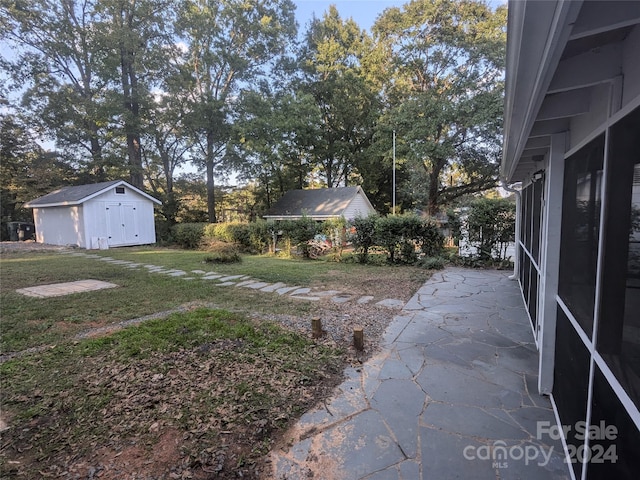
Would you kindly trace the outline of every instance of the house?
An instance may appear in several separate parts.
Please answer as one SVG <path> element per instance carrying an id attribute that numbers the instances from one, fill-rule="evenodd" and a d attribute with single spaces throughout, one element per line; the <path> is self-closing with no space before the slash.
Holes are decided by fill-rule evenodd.
<path id="1" fill-rule="evenodd" d="M 368 215 L 376 211 L 360 186 L 331 188 L 319 189 L 301 189 L 288 191 L 283 196 L 263 217 L 269 220 L 287 220 L 298 219 L 305 216 L 318 221 L 323 221 L 327 219 L 343 217 L 347 219 Z"/>
<path id="2" fill-rule="evenodd" d="M 101 248 L 149 244 L 155 243 L 154 204 L 161 204 L 161 202 L 124 181 L 119 180 L 78 186 L 65 187 L 26 203 L 25 208 L 33 208 L 33 212 L 37 242 L 58 245 L 76 245 L 82 248 Z"/>
<path id="3" fill-rule="evenodd" d="M 640 1 L 558 1 L 509 0 L 508 25 L 504 145 L 501 175 L 507 184 L 521 183 L 518 205 L 517 258 L 516 272 L 539 353 L 538 392 L 550 395 L 558 418 L 567 455 L 574 479 L 637 478 L 640 473 L 640 230 Z"/>

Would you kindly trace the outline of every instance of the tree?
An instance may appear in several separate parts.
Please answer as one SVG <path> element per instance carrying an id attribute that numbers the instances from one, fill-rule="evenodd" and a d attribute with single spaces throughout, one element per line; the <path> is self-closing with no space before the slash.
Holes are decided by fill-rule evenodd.
<path id="1" fill-rule="evenodd" d="M 390 108 L 383 121 L 390 128 L 397 130 L 399 147 L 412 167 L 414 185 L 425 185 L 424 205 L 430 214 L 435 214 L 442 206 L 463 195 L 487 189 L 496 184 L 501 148 L 501 116 L 503 100 L 503 77 L 505 46 L 506 6 L 493 11 L 484 3 L 473 0 L 413 0 L 402 8 L 387 9 L 373 27 L 377 40 L 388 45 L 395 59 L 394 78 L 387 91 Z"/>
<path id="2" fill-rule="evenodd" d="M 229 121 L 239 87 L 256 81 L 275 57 L 284 53 L 296 34 L 293 3 L 289 0 L 185 0 L 181 6 L 178 22 L 178 34 L 187 45 L 183 66 L 185 86 L 190 96 L 190 103 L 188 123 L 195 144 L 199 146 L 200 153 L 198 162 L 205 167 L 207 180 L 207 205 L 209 222 L 216 222 L 214 176 L 224 159 L 227 143 L 231 137 L 232 132 Z"/>
<path id="3" fill-rule="evenodd" d="M 366 69 L 371 64 L 370 57 L 376 51 L 369 36 L 351 19 L 343 21 L 335 6 L 331 6 L 321 20 L 316 19 L 312 21 L 306 36 L 306 42 L 301 54 L 301 67 L 303 72 L 300 89 L 313 97 L 321 112 L 313 152 L 314 157 L 328 187 L 350 184 L 359 174 L 358 163 L 367 147 L 372 143 L 374 127 L 381 108 L 378 79 Z"/>
<path id="4" fill-rule="evenodd" d="M 144 133 L 146 125 L 145 111 L 151 101 L 151 88 L 159 83 L 165 56 L 171 57 L 171 51 L 176 48 L 171 37 L 170 20 L 166 18 L 173 10 L 174 1 L 169 0 L 101 0 L 97 7 L 102 16 L 99 30 L 100 40 L 110 54 L 107 66 L 120 73 L 115 98 L 119 107 L 118 112 L 126 142 L 126 148 L 131 184 L 141 189 L 144 182 L 141 139 Z"/>
<path id="5" fill-rule="evenodd" d="M 295 95 L 285 92 L 277 92 L 273 94 L 268 90 L 243 92 L 237 108 L 237 115 L 234 119 L 235 140 L 229 151 L 229 156 L 242 179 L 249 180 L 255 179 L 260 187 L 260 196 L 266 209 L 289 189 L 300 189 L 308 186 L 309 175 L 313 166 L 311 158 L 313 154 L 313 147 L 317 138 L 315 127 L 320 122 L 320 112 L 311 96 L 303 94 Z"/>
<path id="6" fill-rule="evenodd" d="M 31 212 L 21 207 L 23 203 L 43 195 L 57 188 L 72 184 L 75 179 L 75 173 L 72 167 L 65 163 L 53 153 L 46 152 L 35 142 L 24 123 L 18 118 L 13 115 L 1 115 L 0 120 L 0 193 L 1 220 L 3 224 L 10 221 L 31 220 Z"/>
<path id="7" fill-rule="evenodd" d="M 9 74 L 14 90 L 22 93 L 24 105 L 30 113 L 30 123 L 45 131 L 79 163 L 85 163 L 97 181 L 106 180 L 109 161 L 104 158 L 104 149 L 111 139 L 108 132 L 110 114 L 104 93 L 105 86 L 112 78 L 102 76 L 108 71 L 103 67 L 107 52 L 97 39 L 92 25 L 97 21 L 98 15 L 95 9 L 95 2 L 91 0 L 80 2 L 74 1 L 35 0 L 27 2 L 0 0 L 0 36 L 15 47 L 16 56 L 3 58 L 1 63 L 4 70 Z M 90 161 L 86 162 L 83 155 L 77 151 L 89 153 Z"/>

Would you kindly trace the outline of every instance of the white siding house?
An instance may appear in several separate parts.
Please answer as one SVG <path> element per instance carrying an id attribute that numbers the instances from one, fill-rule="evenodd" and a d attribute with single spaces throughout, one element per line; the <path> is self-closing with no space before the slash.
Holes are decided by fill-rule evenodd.
<path id="1" fill-rule="evenodd" d="M 366 216 L 375 211 L 368 198 L 360 186 L 350 187 L 329 188 L 321 189 L 305 189 L 287 191 L 280 200 L 274 204 L 264 217 L 273 220 L 297 219 L 306 216 L 314 220 L 321 221 L 331 218 L 343 217 L 347 219 L 352 219 L 358 216 Z"/>
<path id="2" fill-rule="evenodd" d="M 506 184 L 519 185 L 515 277 L 519 282 L 539 354 L 538 392 L 550 395 L 573 479 L 637 479 L 640 471 L 640 193 L 640 1 L 561 1 L 509 0 L 505 110 L 505 132 L 501 175 Z M 599 448 L 611 454 L 603 460 L 597 457 Z M 605 427 L 615 434 L 603 436 Z"/>
<path id="3" fill-rule="evenodd" d="M 154 204 L 161 204 L 161 202 L 124 181 L 119 180 L 94 184 L 62 188 L 26 203 L 25 208 L 33 208 L 33 212 L 37 242 L 58 245 L 75 245 L 82 248 L 98 248 L 139 245 L 155 243 Z"/>

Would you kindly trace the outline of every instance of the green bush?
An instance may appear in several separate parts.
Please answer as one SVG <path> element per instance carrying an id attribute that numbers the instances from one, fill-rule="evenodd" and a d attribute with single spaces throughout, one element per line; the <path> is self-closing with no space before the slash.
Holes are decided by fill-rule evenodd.
<path id="1" fill-rule="evenodd" d="M 295 221 L 290 222 L 290 227 L 289 231 L 292 244 L 295 245 L 304 258 L 310 258 L 310 248 L 309 241 L 314 239 L 319 231 L 319 227 L 317 222 L 309 217 L 303 216 L 303 217 Z"/>
<path id="2" fill-rule="evenodd" d="M 350 221 L 351 228 L 349 229 L 348 239 L 353 245 L 359 263 L 368 263 L 369 257 L 369 251 L 375 244 L 376 222 L 379 217 L 375 214 L 372 214 L 364 218 L 359 216 Z"/>
<path id="3" fill-rule="evenodd" d="M 252 251 L 262 254 L 270 251 L 273 239 L 274 231 L 275 227 L 272 221 L 257 220 L 259 221 L 253 222 L 248 224 L 249 228 L 249 242 Z"/>
<path id="4" fill-rule="evenodd" d="M 272 222 L 260 221 L 250 223 L 232 222 L 212 224 L 207 225 L 205 232 L 205 237 L 209 239 L 229 243 L 233 243 L 245 251 L 256 253 L 263 253 L 269 250 L 272 241 L 273 227 Z"/>
<path id="5" fill-rule="evenodd" d="M 400 250 L 402 246 L 405 227 L 403 217 L 396 215 L 387 215 L 389 216 L 377 218 L 375 227 L 376 231 L 375 239 L 377 245 L 379 245 L 387 251 L 387 260 L 391 263 L 398 261 L 401 255 Z M 405 245 L 405 250 L 407 249 L 407 245 Z"/>
<path id="6" fill-rule="evenodd" d="M 171 236 L 173 242 L 186 249 L 195 249 L 199 247 L 201 242 L 204 237 L 205 229 L 208 225 L 205 223 L 180 223 L 182 224 L 177 224 L 171 227 Z"/>
<path id="7" fill-rule="evenodd" d="M 331 245 L 331 253 L 330 253 L 332 260 L 337 261 L 341 260 L 343 249 L 347 239 L 346 230 L 347 223 L 343 216 L 339 218 L 326 219 L 321 226 L 321 230 L 326 236 Z"/>
<path id="8" fill-rule="evenodd" d="M 433 270 L 440 270 L 444 268 L 447 262 L 447 260 L 441 257 L 424 257 L 418 261 L 416 265 L 426 269 Z"/>
<path id="9" fill-rule="evenodd" d="M 434 257 L 442 253 L 444 246 L 444 237 L 436 224 L 430 220 L 424 219 L 420 219 L 419 225 L 417 224 L 413 233 L 412 237 L 420 249 L 421 253 L 428 257 Z"/>
<path id="10" fill-rule="evenodd" d="M 203 258 L 206 263 L 218 264 L 222 264 L 237 263 L 241 262 L 241 258 L 238 252 L 215 252 Z"/>
<path id="11" fill-rule="evenodd" d="M 467 228 L 469 240 L 478 250 L 478 258 L 485 260 L 494 259 L 500 261 L 505 260 L 507 245 L 515 240 L 515 204 L 507 199 L 496 199 L 482 198 L 472 202 L 467 220 Z"/>

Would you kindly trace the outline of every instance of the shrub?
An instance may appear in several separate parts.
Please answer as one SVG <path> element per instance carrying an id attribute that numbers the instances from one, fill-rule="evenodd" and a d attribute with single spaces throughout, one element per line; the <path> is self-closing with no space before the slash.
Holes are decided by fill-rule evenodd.
<path id="1" fill-rule="evenodd" d="M 205 257 L 204 261 L 207 263 L 218 264 L 223 264 L 236 263 L 241 262 L 241 258 L 238 252 L 227 253 L 221 252 L 215 252 Z"/>
<path id="2" fill-rule="evenodd" d="M 369 251 L 375 244 L 376 221 L 379 217 L 375 214 L 372 214 L 366 217 L 362 217 L 358 216 L 349 222 L 351 226 L 349 231 L 348 238 L 351 242 L 356 252 L 356 257 L 360 263 L 367 263 L 369 259 Z"/>
<path id="3" fill-rule="evenodd" d="M 424 257 L 417 262 L 417 266 L 427 269 L 434 270 L 440 270 L 444 268 L 447 262 L 447 260 L 441 257 Z"/>
<path id="4" fill-rule="evenodd" d="M 345 243 L 346 243 L 346 229 L 347 223 L 343 216 L 339 218 L 334 218 L 325 220 L 321 227 L 322 232 L 326 235 L 327 239 L 330 243 L 331 247 L 331 255 L 333 260 L 340 261 Z"/>
<path id="5" fill-rule="evenodd" d="M 257 220 L 259 221 L 253 222 L 248 224 L 249 230 L 249 242 L 251 250 L 258 253 L 265 253 L 271 250 L 275 226 L 272 221 Z"/>
<path id="6" fill-rule="evenodd" d="M 314 239 L 319 230 L 317 222 L 310 218 L 305 216 L 291 223 L 289 231 L 290 237 L 292 244 L 296 246 L 304 258 L 310 258 L 310 248 L 309 241 Z"/>
<path id="7" fill-rule="evenodd" d="M 171 234 L 173 242 L 186 249 L 195 249 L 199 247 L 204 235 L 205 229 L 208 225 L 205 223 L 182 223 L 174 225 L 171 229 Z"/>
<path id="8" fill-rule="evenodd" d="M 469 241 L 478 249 L 478 257 L 483 260 L 495 259 L 500 261 L 505 259 L 507 245 L 515 240 L 515 204 L 507 199 L 496 199 L 482 198 L 472 202 L 467 220 L 467 226 Z"/>
<path id="9" fill-rule="evenodd" d="M 443 251 L 444 245 L 444 237 L 436 224 L 430 220 L 426 219 L 420 219 L 419 223 L 415 228 L 412 237 L 420 249 L 421 253 L 429 257 L 434 257 L 438 255 Z"/>

